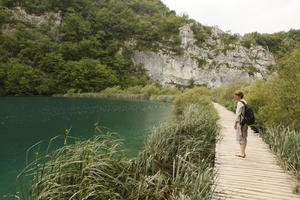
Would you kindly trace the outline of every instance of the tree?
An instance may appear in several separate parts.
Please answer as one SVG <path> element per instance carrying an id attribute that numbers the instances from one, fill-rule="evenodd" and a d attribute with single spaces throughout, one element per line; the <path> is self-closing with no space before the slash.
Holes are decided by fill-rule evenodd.
<path id="1" fill-rule="evenodd" d="M 118 84 L 117 76 L 114 71 L 110 69 L 104 65 L 102 65 L 99 61 L 91 59 L 83 59 L 79 61 L 71 61 L 67 62 L 64 66 L 64 70 L 60 73 L 58 78 L 60 82 L 59 85 L 61 87 L 66 91 L 73 88 L 83 92 L 98 92 L 108 87 L 114 86 Z"/>
<path id="2" fill-rule="evenodd" d="M 90 22 L 84 19 L 80 14 L 76 13 L 68 13 L 65 17 L 63 23 L 61 27 L 62 35 L 62 39 L 65 41 L 71 41 L 76 42 L 74 41 L 79 41 L 87 37 L 91 34 L 91 26 Z"/>
<path id="3" fill-rule="evenodd" d="M 6 93 L 5 83 L 7 78 L 7 65 L 3 63 L 0 63 L 0 96 L 3 95 L 7 94 Z"/>
<path id="4" fill-rule="evenodd" d="M 39 70 L 35 69 L 34 69 L 30 66 L 18 63 L 10 63 L 7 72 L 7 78 L 5 82 L 6 93 L 12 95 L 37 95 L 38 93 L 36 89 L 38 87 L 41 85 L 42 81 L 41 76 L 42 78 L 42 74 Z"/>

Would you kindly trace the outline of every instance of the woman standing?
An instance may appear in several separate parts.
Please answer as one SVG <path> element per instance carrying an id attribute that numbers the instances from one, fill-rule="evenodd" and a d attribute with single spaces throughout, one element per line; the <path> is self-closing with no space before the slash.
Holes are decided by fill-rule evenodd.
<path id="1" fill-rule="evenodd" d="M 248 126 L 247 124 L 241 125 L 241 123 L 245 115 L 245 104 L 247 104 L 247 103 L 244 99 L 244 95 L 242 91 L 236 91 L 234 94 L 234 98 L 237 102 L 236 112 L 236 116 L 234 124 L 234 128 L 236 131 L 236 137 L 237 141 L 240 145 L 240 152 L 235 155 L 238 157 L 244 158 L 246 157 L 246 153 L 245 153 L 247 142 L 248 130 Z"/>

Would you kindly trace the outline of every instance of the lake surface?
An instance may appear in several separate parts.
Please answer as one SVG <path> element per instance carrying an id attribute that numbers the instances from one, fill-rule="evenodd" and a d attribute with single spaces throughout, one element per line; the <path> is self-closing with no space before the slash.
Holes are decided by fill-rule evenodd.
<path id="1" fill-rule="evenodd" d="M 25 165 L 25 160 L 26 150 L 34 144 L 40 141 L 46 141 L 55 136 L 64 134 L 65 130 L 71 128 L 71 135 L 83 138 L 89 138 L 93 136 L 95 122 L 99 122 L 100 126 L 108 128 L 119 135 L 124 141 L 128 156 L 136 156 L 138 152 L 144 144 L 145 138 L 153 126 L 157 125 L 162 122 L 168 122 L 172 120 L 172 105 L 164 103 L 144 101 L 136 101 L 103 99 L 69 98 L 36 97 L 0 97 L 0 200 L 4 194 L 12 191 L 15 184 L 15 177 Z"/>

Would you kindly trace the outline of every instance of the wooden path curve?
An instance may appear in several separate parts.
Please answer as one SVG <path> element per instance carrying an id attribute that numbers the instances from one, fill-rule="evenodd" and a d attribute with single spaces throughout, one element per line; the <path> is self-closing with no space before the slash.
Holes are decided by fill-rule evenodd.
<path id="1" fill-rule="evenodd" d="M 247 156 L 246 159 L 235 157 L 235 153 L 239 151 L 239 146 L 235 139 L 235 131 L 233 127 L 234 117 L 234 113 L 228 110 L 224 107 L 218 104 L 214 104 L 214 105 L 220 116 L 219 124 L 221 127 L 221 139 L 217 145 L 216 150 L 216 169 L 218 174 L 216 186 L 216 190 L 214 194 L 214 200 L 224 199 L 235 200 L 300 200 L 300 196 L 292 193 L 295 185 L 296 181 L 293 177 L 284 171 L 277 163 L 276 157 L 270 150 L 266 144 L 251 130 L 249 130 L 248 145 L 246 152 Z"/>

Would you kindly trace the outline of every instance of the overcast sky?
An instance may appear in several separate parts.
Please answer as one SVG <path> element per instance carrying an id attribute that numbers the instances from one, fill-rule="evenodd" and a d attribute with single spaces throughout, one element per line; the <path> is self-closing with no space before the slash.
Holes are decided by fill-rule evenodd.
<path id="1" fill-rule="evenodd" d="M 281 31 L 287 31 L 292 28 L 296 29 L 300 29 L 300 0 L 162 0 L 170 9 L 175 10 L 179 14 L 185 13 L 189 15 L 189 17 L 195 19 L 201 23 L 207 25 L 217 25 L 225 31 L 229 30 L 233 33 L 238 33 L 242 34 L 252 32 L 271 33 Z"/>

